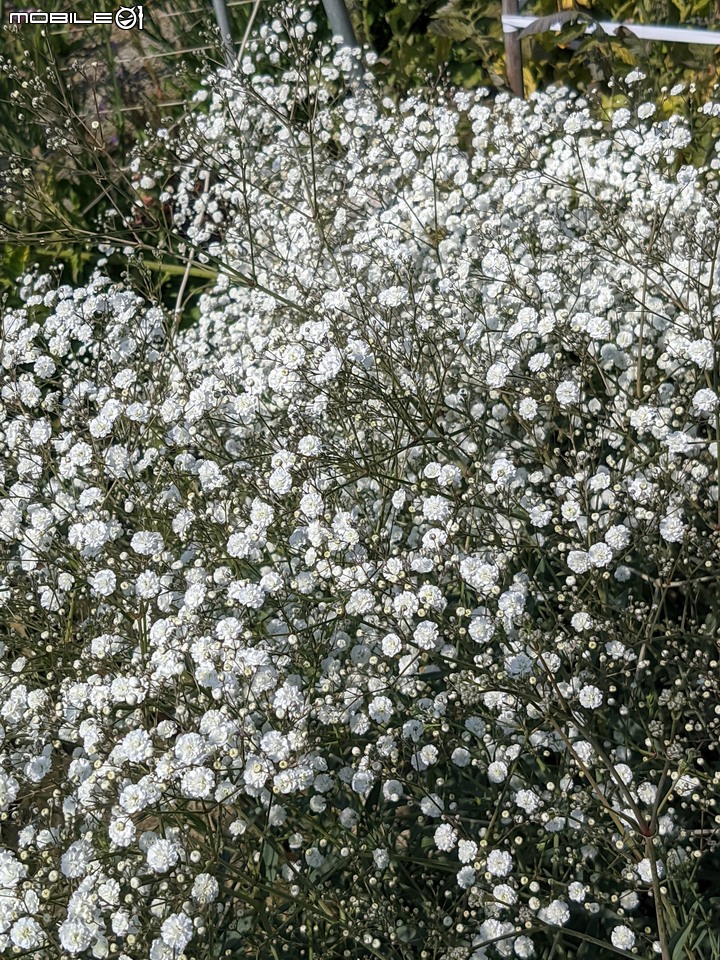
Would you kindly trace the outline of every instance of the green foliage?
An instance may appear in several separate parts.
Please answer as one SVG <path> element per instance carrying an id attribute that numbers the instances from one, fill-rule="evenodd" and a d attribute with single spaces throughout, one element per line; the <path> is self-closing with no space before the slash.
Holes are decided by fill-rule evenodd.
<path id="1" fill-rule="evenodd" d="M 167 227 L 162 210 L 149 202 L 138 209 L 138 194 L 129 177 L 128 163 L 145 129 L 174 128 L 188 112 L 190 100 L 199 87 L 199 77 L 223 62 L 213 17 L 195 0 L 145 0 L 143 30 L 121 31 L 113 26 L 13 26 L 3 23 L 0 82 L 0 290 L 14 303 L 14 278 L 31 264 L 62 271 L 64 282 L 81 283 L 90 275 L 90 248 L 104 241 L 156 253 Z M 162 264 L 142 269 L 141 287 L 174 304 L 186 266 Z M 242 39 L 252 7 L 240 4 L 230 8 L 232 35 Z M 113 279 L 120 279 L 129 262 L 125 255 L 111 256 L 107 269 Z M 49 0 L 41 6 L 45 12 L 68 11 L 67 0 Z M 115 0 L 95 0 L 95 12 L 114 12 L 118 6 Z M 201 104 L 193 103 L 192 110 L 204 109 Z"/>
<path id="2" fill-rule="evenodd" d="M 504 42 L 500 19 L 501 0 L 404 0 L 396 4 L 385 0 L 359 0 L 354 9 L 363 38 L 378 51 L 389 83 L 404 89 L 426 81 L 428 74 L 448 77 L 452 82 L 468 87 L 479 85 L 505 87 Z M 609 77 L 621 77 L 635 66 L 643 70 L 659 89 L 682 81 L 696 83 L 699 90 L 709 92 L 719 78 L 717 48 L 707 46 L 640 41 L 628 30 L 613 38 L 599 30 L 587 35 L 584 22 L 567 23 L 558 31 L 533 34 L 523 41 L 524 77 L 527 92 L 559 82 L 582 89 L 599 88 L 606 91 Z M 546 17 L 563 10 L 581 11 L 598 21 L 608 21 L 713 27 L 720 15 L 718 0 L 534 0 L 521 12 Z"/>

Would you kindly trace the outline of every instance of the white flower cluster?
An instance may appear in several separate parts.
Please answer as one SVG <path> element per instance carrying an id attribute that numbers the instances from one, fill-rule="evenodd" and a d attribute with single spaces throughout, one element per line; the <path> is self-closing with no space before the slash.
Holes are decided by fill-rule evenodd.
<path id="1" fill-rule="evenodd" d="M 212 960 L 241 943 L 319 957 L 418 956 L 427 946 L 458 958 L 538 956 L 562 929 L 592 923 L 616 948 L 647 950 L 668 928 L 657 886 L 667 872 L 681 886 L 707 851 L 718 786 L 717 634 L 712 587 L 718 572 L 718 193 L 706 172 L 671 168 L 683 138 L 679 121 L 603 124 L 585 101 L 560 89 L 522 101 L 478 91 L 443 102 L 414 95 L 396 107 L 368 86 L 339 98 L 336 81 L 351 65 L 320 48 L 318 69 L 262 72 L 313 34 L 306 15 L 286 34 L 279 23 L 263 27 L 237 77 L 213 78 L 207 111 L 185 133 L 172 200 L 179 232 L 222 266 L 194 327 L 174 336 L 164 310 L 101 276 L 76 289 L 33 274 L 22 279 L 22 307 L 2 313 L 0 540 L 7 559 L 0 582 L 5 637 L 0 675 L 0 951 L 131 960 Z"/>

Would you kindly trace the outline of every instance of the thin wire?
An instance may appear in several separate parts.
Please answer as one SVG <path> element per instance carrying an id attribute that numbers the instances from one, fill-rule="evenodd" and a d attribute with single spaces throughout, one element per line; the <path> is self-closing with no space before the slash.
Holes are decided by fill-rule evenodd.
<path id="1" fill-rule="evenodd" d="M 598 21 L 597 24 L 606 34 L 613 35 L 620 29 L 626 29 L 641 39 L 694 44 L 705 44 L 713 46 L 720 46 L 720 31 L 714 31 L 684 27 L 653 25 L 645 24 Z M 504 31 L 509 32 L 521 31 L 540 20 L 550 18 L 522 15 L 503 15 L 501 18 Z M 594 21 L 585 21 L 591 33 Z M 558 27 L 550 27 L 549 31 L 554 31 Z"/>
<path id="2" fill-rule="evenodd" d="M 209 44 L 209 45 L 187 48 L 175 51 L 171 51 L 163 53 L 155 53 L 140 57 L 120 58 L 113 61 L 116 63 L 135 63 L 140 59 L 144 60 L 155 59 L 177 56 L 186 53 L 191 53 L 215 48 L 217 44 Z"/>
<path id="3" fill-rule="evenodd" d="M 138 104 L 117 109 L 113 107 L 101 108 L 90 113 L 78 114 L 80 118 L 88 118 L 108 113 L 112 114 L 136 110 L 147 109 L 147 104 Z M 186 105 L 187 101 L 181 99 L 180 101 L 162 102 L 152 103 L 152 106 L 157 109 Z"/>
<path id="4" fill-rule="evenodd" d="M 216 49 L 217 44 L 210 44 L 208 45 L 195 47 L 162 53 L 156 53 L 126 58 L 118 58 L 112 62 L 116 64 L 127 63 L 136 63 L 139 61 L 143 61 L 182 55 L 183 54 L 197 52 L 205 50 Z M 66 64 L 60 68 L 60 72 L 68 72 L 75 69 L 71 64 Z"/>

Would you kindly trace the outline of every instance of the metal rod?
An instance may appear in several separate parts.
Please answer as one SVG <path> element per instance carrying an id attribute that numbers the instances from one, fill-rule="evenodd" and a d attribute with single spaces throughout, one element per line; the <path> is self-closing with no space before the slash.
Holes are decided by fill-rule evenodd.
<path id="1" fill-rule="evenodd" d="M 235 63 L 235 53 L 225 0 L 212 0 L 215 17 L 220 31 L 227 67 L 232 69 Z"/>
<path id="2" fill-rule="evenodd" d="M 357 47 L 357 42 L 355 36 L 354 31 L 344 0 L 322 0 L 323 4 L 333 35 L 342 37 L 343 46 L 353 48 Z"/>
<path id="3" fill-rule="evenodd" d="M 356 38 L 350 17 L 344 0 L 322 0 L 323 5 L 333 36 L 341 38 L 342 46 L 349 49 L 357 49 L 359 45 Z M 351 76 L 356 85 L 360 88 L 364 87 L 363 76 L 364 71 L 359 61 L 353 57 Z"/>
<path id="4" fill-rule="evenodd" d="M 502 0 L 502 18 L 505 48 L 506 75 L 508 84 L 515 95 L 522 98 L 524 93 L 521 39 L 513 28 L 507 29 L 506 20 L 510 17 L 517 17 L 518 11 L 518 0 Z"/>

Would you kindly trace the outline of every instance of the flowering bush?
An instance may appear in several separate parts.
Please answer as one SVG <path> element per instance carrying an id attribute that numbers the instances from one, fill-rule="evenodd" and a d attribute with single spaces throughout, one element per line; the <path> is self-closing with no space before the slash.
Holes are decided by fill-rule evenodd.
<path id="1" fill-rule="evenodd" d="M 169 140 L 161 200 L 174 204 L 175 229 L 198 260 L 223 262 L 195 326 L 178 332 L 178 317 L 98 272 L 77 290 L 34 272 L 21 279 L 22 308 L 4 310 L 0 535 L 7 560 L 0 588 L 3 613 L 0 949 L 17 955 L 169 960 L 233 957 L 398 958 L 590 957 L 602 955 L 720 956 L 713 924 L 718 814 L 718 626 L 714 595 L 720 561 L 718 342 L 718 184 L 713 170 L 671 167 L 693 133 L 681 119 L 653 123 L 641 104 L 602 122 L 588 103 L 565 90 L 487 103 L 483 91 L 394 104 L 376 95 L 370 79 L 341 96 L 349 59 L 311 50 L 312 22 L 306 13 L 287 34 L 280 19 L 262 29 L 236 74 L 211 78 L 208 109 L 177 142 Z M 262 72 L 289 51 L 297 64 L 278 79 Z"/>

